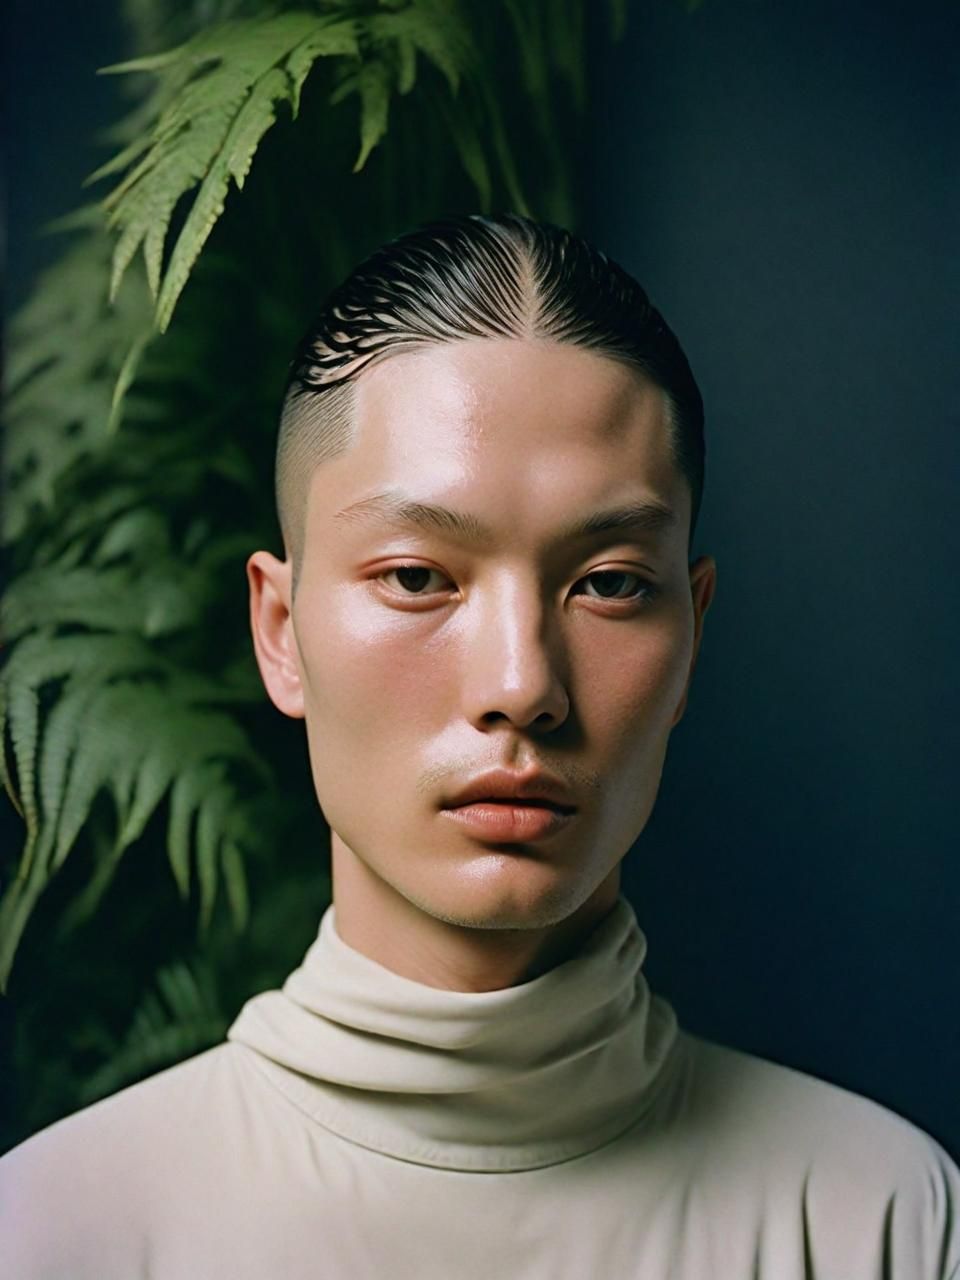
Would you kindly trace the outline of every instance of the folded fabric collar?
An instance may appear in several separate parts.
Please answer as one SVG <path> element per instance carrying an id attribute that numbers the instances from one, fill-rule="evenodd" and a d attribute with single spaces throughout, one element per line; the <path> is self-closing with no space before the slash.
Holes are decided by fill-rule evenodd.
<path id="1" fill-rule="evenodd" d="M 279 991 L 264 992 L 248 1001 L 227 1033 L 229 1040 L 253 1050 L 257 1063 L 298 1106 L 334 1134 L 385 1155 L 441 1168 L 491 1172 L 537 1168 L 582 1155 L 609 1142 L 642 1120 L 653 1100 L 678 1033 L 671 1007 L 650 993 L 641 970 L 647 946 L 631 904 L 622 895 L 573 956 L 548 972 L 516 986 L 488 992 L 459 992 L 431 987 L 398 975 L 348 946 L 336 931 L 334 905 L 324 912 L 316 941 Z"/>

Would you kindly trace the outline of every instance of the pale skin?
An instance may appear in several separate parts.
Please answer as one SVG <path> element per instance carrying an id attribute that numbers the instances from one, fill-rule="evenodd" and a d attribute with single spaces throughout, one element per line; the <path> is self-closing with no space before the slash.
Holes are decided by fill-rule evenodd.
<path id="1" fill-rule="evenodd" d="M 253 643 L 267 694 L 284 715 L 304 719 L 316 794 L 330 831 L 336 932 L 349 946 L 400 975 L 438 988 L 484 992 L 525 982 L 568 958 L 612 907 L 620 890 L 621 862 L 652 813 L 670 733 L 683 715 L 717 573 L 712 556 L 688 560 L 690 492 L 669 451 L 664 395 L 627 365 L 575 346 L 529 339 L 470 339 L 390 355 L 361 372 L 356 383 L 357 436 L 346 454 L 317 466 L 309 488 L 303 563 L 295 601 L 291 599 L 292 564 L 259 549 L 247 561 Z M 493 768 L 525 769 L 534 763 L 560 777 L 572 790 L 578 810 L 570 823 L 545 840 L 505 845 L 467 833 L 441 811 L 444 799 L 475 775 Z M 433 527 L 419 528 L 353 505 L 385 490 L 468 514 L 489 527 L 489 542 Z M 633 503 L 657 504 L 673 513 L 672 521 L 656 530 L 639 527 L 560 538 L 575 519 Z"/>

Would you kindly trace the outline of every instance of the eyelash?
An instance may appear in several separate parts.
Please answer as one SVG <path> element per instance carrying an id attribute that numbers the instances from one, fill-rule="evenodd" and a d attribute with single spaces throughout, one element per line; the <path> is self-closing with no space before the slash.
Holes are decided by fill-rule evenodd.
<path id="1" fill-rule="evenodd" d="M 630 578 L 636 578 L 639 584 L 637 592 L 627 596 L 590 596 L 586 598 L 617 604 L 650 603 L 659 593 L 660 588 L 634 571 L 613 569 L 592 571 L 579 580 L 585 582 L 591 578 L 601 574 L 612 574 Z M 430 566 L 408 563 L 404 563 L 383 571 L 375 577 L 380 582 L 390 574 L 407 569 L 415 570 L 420 569 L 430 573 L 437 573 L 444 576 L 441 571 Z M 406 599 L 417 600 L 428 598 L 435 593 L 395 592 L 393 588 L 388 589 Z"/>

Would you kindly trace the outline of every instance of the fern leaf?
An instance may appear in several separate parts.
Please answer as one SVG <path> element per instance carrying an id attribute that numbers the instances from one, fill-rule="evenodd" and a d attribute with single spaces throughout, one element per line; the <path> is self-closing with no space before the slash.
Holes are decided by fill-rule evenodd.
<path id="1" fill-rule="evenodd" d="M 229 1021 L 223 1013 L 212 971 L 200 962 L 177 961 L 160 969 L 155 976 L 155 989 L 148 991 L 136 1010 L 126 1035 L 106 1056 L 106 1063 L 86 1081 L 81 1092 L 81 1101 L 89 1103 L 140 1077 L 181 1060 L 217 1043 L 223 1038 Z"/>
<path id="2" fill-rule="evenodd" d="M 288 96 L 290 86 L 286 72 L 278 68 L 274 68 L 260 80 L 238 114 L 228 139 L 229 150 L 226 165 L 238 188 L 242 188 L 252 163 L 253 155 L 263 135 L 275 120 L 275 104 Z"/>
<path id="3" fill-rule="evenodd" d="M 411 39 L 401 36 L 396 40 L 395 53 L 397 66 L 396 75 L 396 86 L 398 94 L 405 95 L 410 93 L 415 86 L 417 49 L 415 44 Z"/>
<path id="4" fill-rule="evenodd" d="M 284 71 L 275 67 L 260 80 L 237 113 L 224 140 L 221 153 L 207 172 L 175 245 L 157 300 L 156 326 L 162 333 L 168 326 L 173 310 L 193 266 L 223 209 L 230 175 L 241 188 L 249 170 L 253 154 L 262 136 L 275 120 L 275 103 L 289 94 L 289 82 Z"/>
<path id="5" fill-rule="evenodd" d="M 181 195 L 203 179 L 209 167 L 209 156 L 222 148 L 229 132 L 233 113 L 228 105 L 217 111 L 211 111 L 185 131 L 186 138 L 160 139 L 141 165 L 103 204 L 110 211 L 108 226 L 121 229 L 114 254 L 109 297 L 115 298 L 121 280 L 138 247 L 152 229 L 153 233 L 151 253 L 156 254 L 156 240 L 163 242 L 175 207 Z"/>
<path id="6" fill-rule="evenodd" d="M 40 807 L 46 815 L 53 815 L 62 801 L 64 781 L 71 758 L 84 739 L 80 727 L 89 701 L 95 692 L 102 668 L 107 667 L 113 675 L 144 669 L 146 659 L 143 645 L 127 637 L 109 638 L 107 644 L 87 635 L 55 637 L 48 632 L 39 632 L 22 640 L 10 655 L 2 673 L 4 700 L 7 705 L 18 773 L 20 797 L 31 843 L 21 858 L 20 874 L 29 874 L 31 857 L 46 858 L 53 844 L 56 824 L 46 821 L 40 839 Z M 72 674 L 73 681 L 45 720 L 39 771 L 39 807 L 37 801 L 37 765 L 39 730 L 39 691 L 50 682 Z"/>
<path id="7" fill-rule="evenodd" d="M 187 627 L 197 619 L 198 602 L 188 587 L 188 573 L 176 576 L 171 563 L 169 579 L 165 582 L 158 577 L 151 580 L 135 579 L 128 568 L 122 566 L 109 568 L 80 565 L 67 571 L 60 566 L 45 566 L 22 574 L 9 585 L 2 606 L 4 629 L 9 639 L 15 639 L 30 630 L 58 623 L 68 623 L 103 629 L 125 629 L 145 635 L 159 635 Z"/>
<path id="8" fill-rule="evenodd" d="M 223 836 L 222 821 L 228 809 L 231 796 L 230 789 L 222 784 L 226 782 L 226 772 L 220 768 L 215 775 L 216 784 L 214 789 L 206 798 L 198 814 L 197 823 L 197 874 L 200 891 L 200 928 L 205 931 L 211 920 L 218 882 L 218 853 Z"/>
<path id="9" fill-rule="evenodd" d="M 8 719 L 8 694 L 6 688 L 0 683 L 0 782 L 14 807 L 22 819 L 26 821 L 23 805 L 17 794 L 17 790 L 9 764 L 6 744 L 7 738 L 6 734 Z"/>
<path id="10" fill-rule="evenodd" d="M 116 817 L 114 833 L 99 855 L 94 874 L 70 909 L 73 924 L 93 911 L 123 852 L 138 839 L 172 786 L 168 836 L 171 865 L 182 893 L 188 890 L 189 824 L 192 809 L 199 816 L 197 836 L 203 924 L 210 919 L 218 874 L 230 875 L 230 912 L 236 924 L 244 920 L 244 883 L 236 871 L 241 841 L 249 847 L 257 841 L 255 825 L 246 814 L 250 787 L 241 794 L 225 770 L 228 762 L 243 767 L 249 778 L 269 782 L 269 769 L 229 711 L 214 710 L 218 702 L 228 705 L 251 694 L 235 683 L 227 686 L 179 668 L 152 650 L 146 640 L 133 634 L 54 634 L 51 625 L 20 638 L 0 673 L 0 730 L 9 731 L 28 836 L 15 879 L 6 890 L 0 912 L 12 932 L 0 947 L 0 982 L 4 981 L 18 939 L 33 903 L 77 842 L 100 791 L 111 795 Z M 40 694 L 53 681 L 65 681 L 51 709 L 41 717 Z M 135 509 L 123 538 L 118 534 L 112 550 L 122 549 L 136 519 L 149 514 Z M 235 849 L 221 853 L 220 844 L 228 837 Z"/>
<path id="11" fill-rule="evenodd" d="M 131 485 L 123 482 L 118 478 L 115 484 L 98 492 L 91 492 L 92 486 L 83 485 L 89 496 L 86 502 L 71 504 L 44 540 L 44 557 L 49 564 L 55 564 L 65 569 L 73 567 L 82 561 L 89 561 L 89 554 L 98 543 L 109 538 L 114 525 L 123 523 L 131 511 L 136 511 L 143 498 L 142 492 Z"/>
<path id="12" fill-rule="evenodd" d="M 190 885 L 190 858 L 192 826 L 200 802 L 207 789 L 207 771 L 181 772 L 172 787 L 167 832 L 167 848 L 168 860 L 180 895 L 185 900 L 189 897 Z"/>
<path id="13" fill-rule="evenodd" d="M 136 836 L 152 813 L 168 784 L 179 774 L 210 760 L 235 759 L 257 771 L 257 758 L 240 726 L 226 714 L 213 712 L 172 699 L 170 689 L 152 684 L 121 682 L 99 691 L 86 707 L 85 736 L 97 744 L 79 755 L 66 783 L 56 859 L 58 865 L 75 840 L 97 790 L 106 786 L 114 795 L 119 821 L 123 824 L 125 801 L 122 785 L 128 763 L 133 763 L 142 782 L 136 815 L 128 814 L 127 819 Z M 211 780 L 220 781 L 220 773 L 205 778 L 207 791 L 198 801 L 201 816 L 219 793 L 210 791 Z M 235 789 L 229 786 L 223 793 L 229 800 L 237 801 Z M 120 839 L 122 850 L 130 842 Z"/>
<path id="14" fill-rule="evenodd" d="M 105 532 L 89 556 L 89 562 L 94 565 L 105 565 L 138 549 L 158 558 L 171 554 L 170 538 L 167 521 L 154 509 L 144 506 L 137 506 L 123 512 L 118 519 L 107 525 Z"/>
<path id="15" fill-rule="evenodd" d="M 14 878 L 7 886 L 0 902 L 0 991 L 6 991 L 6 986 L 16 949 L 34 907 L 46 883 L 45 873 L 37 859 L 30 856 L 34 839 L 32 834 L 28 834 L 20 865 Z"/>
<path id="16" fill-rule="evenodd" d="M 190 46 L 191 42 L 187 42 L 181 46 L 155 54 L 143 56 L 98 68 L 97 74 L 104 75 L 120 74 L 135 72 L 155 72 L 175 63 Z"/>
<path id="17" fill-rule="evenodd" d="M 311 33 L 292 49 L 284 65 L 290 82 L 289 93 L 294 119 L 298 115 L 302 88 L 307 76 L 319 57 L 329 57 L 358 58 L 360 53 L 355 26 L 352 19 L 325 24 Z"/>
<path id="18" fill-rule="evenodd" d="M 277 103 L 287 100 L 296 109 L 304 80 L 318 57 L 357 54 L 355 21 L 291 12 L 221 23 L 205 30 L 168 54 L 118 65 L 111 70 L 149 70 L 170 81 L 156 100 L 157 110 L 148 148 L 127 146 L 122 154 L 134 165 L 104 201 L 113 228 L 119 233 L 113 262 L 112 289 L 117 287 L 142 241 L 151 285 L 157 290 L 156 325 L 164 331 L 191 269 L 224 206 L 230 176 L 242 187 L 261 137 L 274 121 Z M 200 186 L 160 281 L 163 247 L 173 209 L 182 195 Z M 124 169 L 119 155 L 98 170 L 98 177 Z"/>
<path id="19" fill-rule="evenodd" d="M 113 880 L 123 850 L 119 843 L 97 828 L 91 830 L 91 842 L 94 860 L 93 873 L 87 877 L 80 891 L 72 899 L 64 911 L 59 923 L 58 934 L 65 937 L 78 927 L 90 919 L 100 905 L 103 897 Z"/>
<path id="20" fill-rule="evenodd" d="M 451 94 L 456 95 L 464 72 L 476 73 L 478 62 L 476 51 L 472 38 L 456 7 L 443 0 L 415 0 L 410 6 L 398 12 L 374 15 L 369 21 L 369 33 L 375 44 L 410 43 L 440 70 L 447 81 Z"/>
<path id="21" fill-rule="evenodd" d="M 358 93 L 361 100 L 360 149 L 352 170 L 355 174 L 363 168 L 370 153 L 379 140 L 386 133 L 389 110 L 391 77 L 390 72 L 383 62 L 378 60 L 365 62 L 353 75 L 346 78 L 330 98 L 331 104 L 338 102 L 350 92 Z"/>
<path id="22" fill-rule="evenodd" d="M 157 975 L 157 986 L 168 1007 L 175 1017 L 184 1018 L 192 1015 L 202 1000 L 199 986 L 189 968 L 184 963 L 174 963 L 161 969 Z"/>
<path id="23" fill-rule="evenodd" d="M 19 799 L 28 829 L 28 843 L 21 865 L 24 874 L 29 868 L 29 859 L 39 826 L 39 814 L 36 799 L 36 774 L 39 733 L 39 700 L 35 687 L 15 685 L 8 686 L 10 734 L 17 771 Z"/>
<path id="24" fill-rule="evenodd" d="M 137 742 L 132 741 L 126 718 L 132 709 L 128 686 L 95 684 L 91 681 L 60 700 L 51 714 L 48 733 L 58 761 L 65 759 L 67 777 L 62 796 L 51 790 L 49 811 L 57 817 L 47 828 L 55 833 L 56 846 L 53 859 L 53 869 L 59 868 L 73 847 L 98 792 L 105 786 L 122 791 L 124 775 L 139 754 Z M 87 750 L 80 750 L 81 722 Z"/>
<path id="25" fill-rule="evenodd" d="M 148 226 L 143 239 L 143 256 L 148 285 L 152 297 L 155 303 L 159 292 L 164 248 L 169 223 L 169 219 L 151 222 Z"/>
<path id="26" fill-rule="evenodd" d="M 99 202 L 91 202 L 43 223 L 40 229 L 41 233 L 46 235 L 74 231 L 102 232 L 104 227 L 103 211 Z"/>
<path id="27" fill-rule="evenodd" d="M 137 336 L 132 343 L 118 374 L 111 398 L 110 413 L 107 424 L 108 435 L 114 433 L 120 421 L 125 396 L 133 381 L 147 345 L 152 337 L 152 331 L 148 329 Z M 155 286 L 151 282 L 151 291 L 154 292 Z"/>
<path id="28" fill-rule="evenodd" d="M 140 836 L 170 785 L 176 773 L 176 763 L 158 752 L 149 753 L 134 778 L 134 793 L 125 815 L 117 837 L 118 846 L 121 851 L 129 846 Z"/>
<path id="29" fill-rule="evenodd" d="M 109 160 L 99 167 L 85 178 L 82 185 L 86 187 L 95 183 L 103 178 L 126 169 L 135 161 L 139 159 L 152 144 L 152 137 L 147 131 L 136 137 Z"/>
<path id="30" fill-rule="evenodd" d="M 222 844 L 222 874 L 235 929 L 238 933 L 245 929 L 249 919 L 249 901 L 247 883 L 243 860 L 238 846 L 233 840 L 225 839 Z"/>
<path id="31" fill-rule="evenodd" d="M 151 306 L 146 284 L 140 272 L 130 272 L 112 307 L 106 290 L 111 248 L 110 238 L 102 229 L 85 235 L 42 275 L 35 292 L 11 321 L 4 415 L 3 459 L 5 474 L 2 539 L 9 544 L 52 509 L 58 482 L 82 459 L 91 456 L 107 439 L 111 391 L 133 337 L 151 324 Z"/>

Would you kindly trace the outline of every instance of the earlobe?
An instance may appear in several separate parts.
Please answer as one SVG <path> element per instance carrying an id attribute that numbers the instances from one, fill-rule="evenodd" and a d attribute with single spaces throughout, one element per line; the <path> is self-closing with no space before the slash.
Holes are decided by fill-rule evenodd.
<path id="1" fill-rule="evenodd" d="M 249 557 L 246 567 L 249 589 L 251 631 L 256 659 L 265 688 L 272 702 L 282 713 L 293 718 L 304 718 L 303 692 L 291 614 L 291 565 L 264 551 L 257 551 Z"/>

